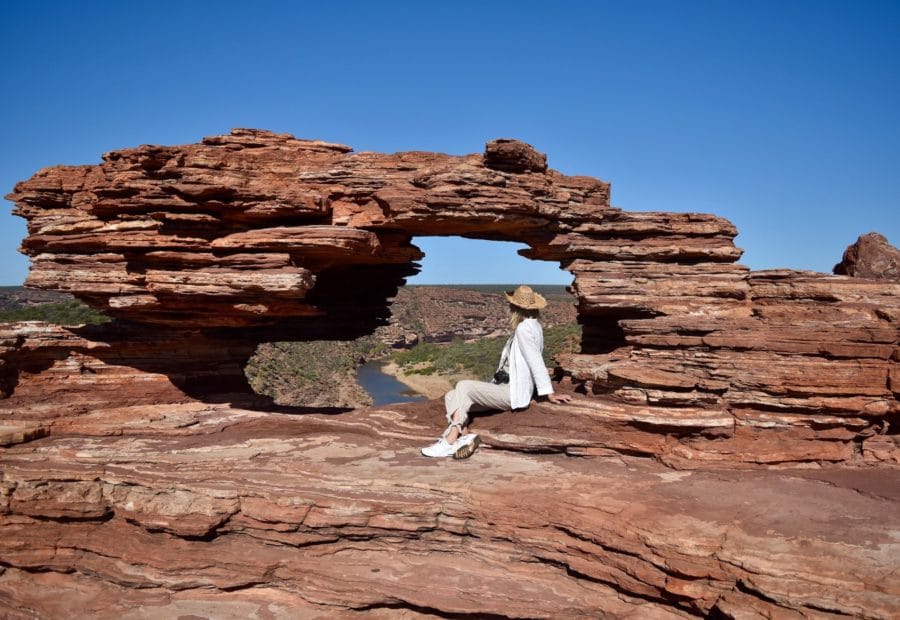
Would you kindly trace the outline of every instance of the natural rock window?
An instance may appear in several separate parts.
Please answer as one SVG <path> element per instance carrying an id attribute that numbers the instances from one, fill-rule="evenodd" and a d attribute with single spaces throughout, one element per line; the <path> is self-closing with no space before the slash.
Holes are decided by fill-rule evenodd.
<path id="1" fill-rule="evenodd" d="M 612 400 L 642 432 L 678 438 L 676 442 L 647 442 L 627 449 L 681 462 L 711 459 L 758 461 L 852 460 L 877 443 L 898 412 L 897 312 L 898 282 L 783 270 L 753 272 L 737 263 L 736 227 L 723 218 L 699 213 L 629 212 L 610 205 L 610 184 L 591 177 L 567 176 L 550 168 L 546 157 L 527 144 L 506 138 L 487 143 L 484 153 L 461 156 L 419 152 L 389 154 L 354 152 L 350 147 L 257 130 L 240 129 L 187 146 L 145 146 L 106 153 L 100 165 L 50 168 L 17 185 L 10 197 L 30 227 L 22 249 L 32 258 L 29 286 L 66 291 L 120 321 L 74 333 L 42 333 L 41 361 L 35 360 L 26 334 L 12 333 L 5 358 L 35 369 L 36 378 L 63 368 L 53 360 L 75 358 L 83 374 L 84 404 L 75 399 L 71 412 L 89 411 L 100 390 L 88 378 L 108 376 L 110 364 L 125 376 L 153 375 L 132 403 L 171 398 L 225 401 L 250 393 L 242 369 L 259 343 L 295 340 L 355 340 L 388 323 L 390 304 L 423 255 L 412 242 L 413 237 L 453 235 L 526 244 L 528 258 L 554 261 L 571 274 L 583 336 L 580 351 L 560 357 L 561 372 L 584 393 Z M 23 373 L 3 369 L 5 392 L 22 396 L 28 393 Z M 767 446 L 775 436 L 783 447 L 773 454 Z"/>

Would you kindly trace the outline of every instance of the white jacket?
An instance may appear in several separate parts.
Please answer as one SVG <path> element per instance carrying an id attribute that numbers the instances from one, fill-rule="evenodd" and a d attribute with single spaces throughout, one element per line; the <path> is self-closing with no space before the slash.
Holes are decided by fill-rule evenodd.
<path id="1" fill-rule="evenodd" d="M 543 396 L 553 393 L 550 377 L 542 357 L 543 345 L 543 331 L 537 319 L 527 318 L 520 323 L 504 349 L 498 369 L 503 367 L 507 358 L 509 363 L 509 381 L 511 409 L 517 409 L 529 406 L 536 386 L 538 395 Z"/>

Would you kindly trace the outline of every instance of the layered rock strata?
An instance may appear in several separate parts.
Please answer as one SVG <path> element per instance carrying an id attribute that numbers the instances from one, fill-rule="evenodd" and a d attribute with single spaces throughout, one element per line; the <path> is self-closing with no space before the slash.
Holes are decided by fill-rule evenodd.
<path id="1" fill-rule="evenodd" d="M 241 617 L 284 618 L 366 614 L 378 617 L 896 617 L 900 612 L 897 585 L 898 421 L 900 282 L 784 270 L 752 272 L 739 265 L 732 224 L 709 214 L 627 213 L 610 206 L 608 183 L 556 173 L 533 148 L 510 139 L 489 143 L 483 155 L 353 153 L 346 147 L 249 129 L 193 145 L 128 149 L 107 154 L 100 165 L 51 168 L 18 185 L 11 197 L 29 224 L 30 286 L 68 291 L 119 320 L 103 326 L 70 329 L 23 322 L 0 330 L 0 616 L 66 618 L 74 604 L 97 618 Z M 542 405 L 475 420 L 485 444 L 468 462 L 426 460 L 417 453 L 442 424 L 441 403 L 341 412 L 278 408 L 249 394 L 241 369 L 257 343 L 268 340 L 352 338 L 385 323 L 390 299 L 421 256 L 411 237 L 430 234 L 523 241 L 527 257 L 557 261 L 572 273 L 584 335 L 581 352 L 560 361 L 558 389 L 577 392 L 571 405 Z"/>
<path id="2" fill-rule="evenodd" d="M 900 282 L 788 271 L 752 272 L 735 262 L 742 252 L 732 243 L 737 229 L 723 218 L 695 213 L 631 213 L 609 206 L 609 184 L 589 177 L 567 177 L 546 167 L 546 158 L 518 140 L 489 142 L 483 155 L 453 156 L 431 153 L 353 153 L 349 147 L 256 130 L 234 130 L 230 135 L 207 138 L 199 144 L 174 147 L 146 146 L 107 153 L 100 165 L 50 168 L 17 185 L 10 197 L 30 227 L 22 249 L 33 258 L 28 285 L 67 291 L 120 320 L 202 333 L 202 338 L 235 352 L 234 365 L 246 363 L 243 351 L 264 340 L 353 338 L 386 323 L 390 300 L 422 254 L 410 241 L 415 235 L 452 235 L 525 242 L 528 258 L 557 261 L 574 275 L 573 287 L 584 332 L 581 354 L 562 360 L 561 370 L 590 393 L 637 405 L 698 408 L 732 421 L 729 429 L 716 425 L 698 431 L 698 437 L 715 436 L 725 462 L 852 460 L 864 452 L 860 443 L 896 430 L 898 378 L 897 330 Z M 795 446 L 796 450 L 770 450 L 769 441 Z"/>
<path id="3" fill-rule="evenodd" d="M 241 410 L 219 405 L 200 410 L 181 404 L 138 426 L 123 426 L 121 436 L 96 436 L 88 424 L 4 450 L 0 491 L 0 616 L 15 618 L 62 618 L 74 607 L 93 618 L 320 618 L 367 614 L 375 617 L 608 618 L 762 617 L 805 618 L 834 617 L 891 618 L 900 610 L 900 591 L 896 585 L 899 470 L 840 469 L 676 472 L 646 458 L 569 458 L 558 448 L 584 446 L 596 409 L 581 395 L 572 406 L 539 406 L 476 420 L 487 446 L 465 462 L 423 459 L 417 449 L 434 435 L 440 403 L 354 411 L 340 415 L 290 415 Z"/>
<path id="4" fill-rule="evenodd" d="M 896 440 L 898 383 L 897 308 L 900 284 L 792 271 L 767 271 L 750 273 L 743 281 L 750 302 L 746 312 L 714 311 L 618 321 L 626 346 L 601 354 L 570 356 L 563 362 L 576 378 L 586 382 L 592 392 L 608 394 L 624 401 L 668 407 L 696 407 L 727 412 L 734 426 L 716 443 L 732 459 L 738 454 L 755 454 L 748 459 L 773 462 L 813 460 L 853 461 L 866 441 L 881 442 L 887 432 Z M 889 458 L 897 463 L 899 453 Z"/>

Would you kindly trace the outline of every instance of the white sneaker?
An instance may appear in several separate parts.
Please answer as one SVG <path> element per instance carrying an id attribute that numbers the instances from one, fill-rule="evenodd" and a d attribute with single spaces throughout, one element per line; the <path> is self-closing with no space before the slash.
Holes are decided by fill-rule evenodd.
<path id="1" fill-rule="evenodd" d="M 444 438 L 442 437 L 433 444 L 421 449 L 421 452 L 424 456 L 437 458 L 442 457 L 447 457 L 453 455 L 456 450 L 456 444 L 451 444 Z"/>
<path id="2" fill-rule="evenodd" d="M 480 444 L 480 439 L 478 435 L 473 433 L 470 433 L 459 438 L 453 445 L 453 459 L 464 459 L 472 456 Z"/>

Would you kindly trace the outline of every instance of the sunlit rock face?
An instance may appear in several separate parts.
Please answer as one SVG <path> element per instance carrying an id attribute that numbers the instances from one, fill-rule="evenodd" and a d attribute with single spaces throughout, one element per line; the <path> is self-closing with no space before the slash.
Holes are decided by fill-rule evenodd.
<path id="1" fill-rule="evenodd" d="M 734 262 L 741 254 L 731 241 L 737 232 L 728 221 L 707 214 L 629 213 L 609 207 L 609 184 L 589 177 L 568 177 L 546 168 L 546 158 L 524 143 L 508 139 L 489 142 L 484 155 L 456 156 L 417 152 L 392 154 L 353 153 L 349 147 L 258 131 L 236 130 L 231 135 L 204 139 L 201 144 L 172 147 L 145 146 L 106 154 L 99 165 L 44 169 L 9 195 L 30 227 L 22 250 L 33 258 L 28 285 L 69 291 L 113 316 L 138 322 L 192 328 L 274 325 L 292 319 L 338 324 L 350 317 L 356 325 L 383 318 L 387 299 L 406 276 L 416 272 L 421 252 L 409 243 L 412 235 L 454 235 L 525 242 L 530 257 L 563 262 L 621 263 L 632 269 L 632 280 L 653 265 L 690 265 L 689 273 L 671 272 L 670 278 L 703 277 L 710 264 Z M 657 313 L 666 303 L 667 292 L 646 291 L 639 302 L 619 303 L 624 310 Z M 724 293 L 715 289 L 680 302 L 700 304 Z M 571 266 L 577 277 L 582 265 Z"/>
<path id="2" fill-rule="evenodd" d="M 483 155 L 453 156 L 427 152 L 355 153 L 350 147 L 256 130 L 234 130 L 230 135 L 205 138 L 201 143 L 174 147 L 146 146 L 107 153 L 100 165 L 50 168 L 19 184 L 9 197 L 30 227 L 22 249 L 33 259 L 28 286 L 68 291 L 109 315 L 147 329 L 163 327 L 172 341 L 180 329 L 202 332 L 207 340 L 225 342 L 216 362 L 206 356 L 208 376 L 218 367 L 243 364 L 254 343 L 267 340 L 348 339 L 370 332 L 389 317 L 389 302 L 423 255 L 410 241 L 414 235 L 448 235 L 525 242 L 529 258 L 556 261 L 574 276 L 573 287 L 584 332 L 581 353 L 562 358 L 560 371 L 588 393 L 646 409 L 650 418 L 667 419 L 673 408 L 713 422 L 639 428 L 677 438 L 666 457 L 688 463 L 704 459 L 752 462 L 851 460 L 861 455 L 860 442 L 882 440 L 898 413 L 897 327 L 900 285 L 896 278 L 876 280 L 784 270 L 755 272 L 735 263 L 742 251 L 734 245 L 735 226 L 720 217 L 696 213 L 628 212 L 610 206 L 610 184 L 593 178 L 565 176 L 547 167 L 547 157 L 522 142 L 506 139 L 488 142 Z M 174 385 L 197 384 L 184 367 Z M 163 350 L 154 370 L 166 374 Z"/>
<path id="3" fill-rule="evenodd" d="M 898 423 L 900 281 L 861 244 L 842 276 L 785 270 L 753 272 L 738 264 L 732 224 L 713 215 L 622 211 L 609 204 L 609 185 L 590 177 L 567 177 L 547 167 L 547 157 L 515 139 L 489 142 L 483 155 L 353 153 L 349 147 L 249 129 L 183 147 L 146 146 L 108 153 L 100 165 L 46 168 L 9 195 L 30 227 L 22 248 L 32 259 L 30 286 L 67 291 L 119 320 L 107 325 L 67 328 L 32 322 L 0 326 L 0 617 L 67 618 L 76 608 L 95 618 L 502 617 L 594 618 L 777 617 L 897 617 L 900 611 L 896 574 L 900 525 Z M 484 446 L 468 461 L 428 460 L 418 453 L 444 423 L 441 402 L 344 411 L 276 407 L 251 394 L 241 370 L 259 341 L 348 338 L 369 333 L 389 317 L 390 301 L 422 255 L 409 241 L 416 235 L 451 235 L 524 242 L 530 258 L 555 261 L 571 272 L 583 337 L 581 352 L 560 359 L 557 388 L 575 397 L 569 405 L 540 404 L 475 420 Z"/>
<path id="4" fill-rule="evenodd" d="M 577 407 L 538 406 L 479 419 L 476 425 L 487 445 L 466 461 L 426 460 L 417 450 L 434 436 L 442 412 L 438 401 L 329 415 L 283 415 L 215 406 L 142 407 L 139 425 L 120 417 L 120 435 L 97 436 L 85 425 L 0 451 L 0 617 L 67 619 L 74 607 L 90 618 L 323 618 L 356 616 L 383 618 L 485 617 L 492 618 L 894 618 L 900 608 L 896 571 L 900 517 L 896 468 L 816 468 L 675 471 L 650 459 L 616 455 L 586 457 L 547 453 L 548 446 L 584 451 L 594 430 L 616 415 L 615 408 L 592 410 L 581 398 Z"/>

